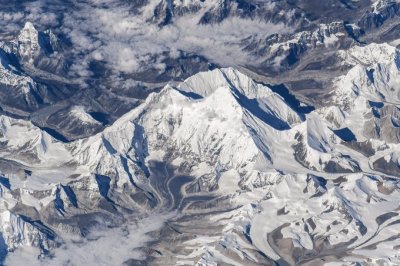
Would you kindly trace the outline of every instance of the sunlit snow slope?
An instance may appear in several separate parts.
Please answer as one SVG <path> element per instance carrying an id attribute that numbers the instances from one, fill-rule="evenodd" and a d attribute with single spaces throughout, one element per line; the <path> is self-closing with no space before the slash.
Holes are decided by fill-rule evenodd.
<path id="1" fill-rule="evenodd" d="M 17 264 L 20 254 L 31 254 L 31 259 L 39 255 L 38 264 L 94 263 L 94 258 L 82 256 L 65 256 L 74 253 L 79 245 L 83 250 L 90 249 L 91 241 L 109 249 L 108 241 L 125 241 L 119 256 L 99 253 L 96 258 L 100 264 L 108 264 L 112 259 L 134 265 L 143 259 L 154 265 L 273 265 L 277 262 L 281 265 L 318 265 L 331 262 L 340 264 L 354 262 L 399 264 L 400 230 L 399 210 L 400 132 L 400 51 L 386 44 L 373 44 L 340 52 L 340 56 L 351 67 L 346 75 L 338 77 L 325 107 L 302 114 L 278 91 L 254 81 L 234 68 L 223 68 L 197 74 L 175 86 L 167 85 L 159 92 L 153 93 L 141 104 L 95 135 L 68 143 L 57 140 L 30 122 L 3 114 L 0 118 L 0 210 L 1 246 L 7 264 Z M 71 115 L 88 124 L 98 124 L 82 107 L 70 109 Z M 2 76 L 15 75 L 2 59 Z M 32 44 L 23 49 L 28 57 L 38 49 Z M 33 31 L 27 24 L 24 35 Z"/>

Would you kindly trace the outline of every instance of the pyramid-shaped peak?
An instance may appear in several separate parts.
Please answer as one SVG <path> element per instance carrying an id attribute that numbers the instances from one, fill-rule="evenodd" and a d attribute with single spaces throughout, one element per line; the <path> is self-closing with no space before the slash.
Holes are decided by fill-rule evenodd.
<path id="1" fill-rule="evenodd" d="M 36 29 L 33 24 L 34 23 L 32 23 L 29 21 L 27 21 L 24 26 L 23 30 L 29 30 L 36 31 Z"/>
<path id="2" fill-rule="evenodd" d="M 31 22 L 27 21 L 24 26 L 20 33 L 18 40 L 21 41 L 28 41 L 26 40 L 33 41 L 38 40 L 38 32 L 34 26 Z"/>
<path id="3" fill-rule="evenodd" d="M 267 87 L 257 83 L 249 77 L 242 73 L 238 70 L 230 67 L 231 68 L 225 68 L 215 69 L 211 71 L 202 72 L 198 73 L 191 77 L 187 79 L 179 85 L 179 90 L 199 95 L 199 97 L 206 97 L 217 89 L 221 87 L 228 87 L 239 92 L 249 98 L 254 98 L 262 96 L 268 96 L 273 92 Z"/>
<path id="4" fill-rule="evenodd" d="M 18 37 L 19 51 L 19 55 L 23 58 L 29 59 L 29 61 L 32 61 L 36 54 L 40 52 L 39 33 L 31 22 L 26 22 L 24 27 L 21 31 Z"/>

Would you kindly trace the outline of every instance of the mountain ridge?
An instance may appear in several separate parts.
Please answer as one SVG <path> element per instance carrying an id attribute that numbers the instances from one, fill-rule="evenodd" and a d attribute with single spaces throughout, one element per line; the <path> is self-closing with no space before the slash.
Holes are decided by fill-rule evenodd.
<path id="1" fill-rule="evenodd" d="M 237 254 L 244 263 L 257 263 L 318 261 L 321 257 L 310 255 L 312 250 L 324 247 L 325 254 L 334 254 L 339 245 L 346 245 L 346 252 L 354 252 L 366 260 L 364 245 L 374 239 L 384 241 L 395 227 L 396 199 L 398 194 L 396 172 L 381 172 L 385 164 L 396 165 L 398 143 L 389 135 L 383 134 L 370 140 L 372 155 L 368 153 L 363 143 L 364 131 L 356 130 L 359 124 L 353 123 L 352 112 L 357 115 L 382 109 L 382 101 L 371 103 L 364 99 L 361 105 L 346 105 L 333 96 L 333 104 L 302 115 L 293 110 L 283 97 L 232 68 L 223 68 L 197 74 L 178 85 L 168 85 L 158 92 L 151 93 L 144 102 L 93 136 L 65 143 L 55 139 L 29 122 L 2 115 L 1 131 L 2 159 L 13 163 L 13 167 L 3 173 L 2 191 L 2 201 L 7 209 L 2 215 L 2 228 L 25 228 L 27 232 L 4 229 L 9 255 L 17 246 L 35 246 L 42 255 L 42 263 L 52 263 L 46 256 L 66 244 L 65 239 L 85 235 L 94 229 L 79 222 L 84 217 L 100 218 L 118 227 L 134 213 L 146 218 L 176 208 L 180 211 L 168 220 L 190 240 L 174 240 L 174 247 L 180 256 L 167 257 L 171 263 L 182 263 L 189 260 L 197 263 L 210 264 L 225 260 L 235 264 Z M 356 59 L 347 75 L 338 77 L 336 94 L 341 95 L 354 80 L 369 78 L 361 61 L 371 60 L 385 69 L 386 65 L 396 67 L 397 49 L 384 45 L 374 44 L 348 51 L 345 58 Z M 161 230 L 166 238 L 147 244 L 167 255 L 172 249 L 164 241 L 177 236 L 162 225 Z M 191 233 L 210 223 L 211 232 L 220 236 L 212 239 L 205 231 L 195 238 Z M 197 215 L 204 216 L 189 226 L 182 227 L 186 219 L 192 220 Z M 165 262 L 165 258 L 150 256 L 154 264 Z M 287 246 L 297 250 L 304 255 L 294 255 L 287 252 Z M 389 72 L 396 81 L 399 74 L 398 67 Z M 345 127 L 354 134 L 353 138 L 343 136 Z M 360 83 L 360 89 L 368 90 L 372 83 Z M 384 53 L 388 57 L 375 57 L 375 49 Z M 33 209 L 40 224 L 29 218 Z M 182 252 L 185 246 L 191 246 L 193 254 Z M 266 219 L 271 215 L 271 207 L 276 213 L 276 219 Z M 273 121 L 284 121 L 286 126 L 277 126 Z M 379 227 L 385 225 L 389 232 L 379 232 Z M 354 70 L 362 69 L 363 76 L 353 74 Z M 280 234 L 292 241 L 283 243 Z M 396 260 L 393 256 L 387 255 L 384 260 Z M 352 260 L 344 252 L 341 259 Z M 382 256 L 374 252 L 378 262 Z M 17 217 L 7 222 L 7 216 Z M 208 248 L 202 249 L 203 243 L 208 243 Z M 377 86 L 378 91 L 385 87 Z M 229 216 L 235 217 L 227 222 Z"/>

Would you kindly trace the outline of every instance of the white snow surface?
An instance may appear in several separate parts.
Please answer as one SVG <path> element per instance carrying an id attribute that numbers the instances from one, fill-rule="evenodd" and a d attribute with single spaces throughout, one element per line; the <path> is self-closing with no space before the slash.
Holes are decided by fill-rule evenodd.
<path id="1" fill-rule="evenodd" d="M 150 186 L 142 168 L 152 159 L 166 156 L 178 166 L 185 163 L 191 164 L 190 174 L 198 178 L 208 177 L 209 185 L 218 187 L 216 192 L 231 197 L 231 202 L 241 207 L 213 217 L 211 222 L 219 224 L 223 228 L 219 236 L 200 235 L 186 243 L 189 252 L 175 255 L 180 264 L 216 265 L 222 261 L 234 265 L 244 265 L 220 250 L 221 245 L 241 259 L 257 263 L 259 258 L 249 251 L 257 250 L 273 260 L 283 259 L 293 264 L 291 256 L 284 252 L 291 248 L 308 250 L 348 245 L 349 252 L 335 254 L 343 262 L 349 262 L 356 254 L 360 260 L 382 260 L 388 263 L 400 263 L 397 252 L 386 252 L 399 246 L 399 239 L 390 239 L 400 228 L 396 221 L 400 192 L 396 175 L 382 173 L 374 169 L 373 162 L 381 157 L 399 163 L 399 143 L 385 142 L 380 138 L 370 140 L 374 155 L 369 156 L 348 146 L 340 139 L 334 130 L 348 127 L 359 141 L 366 140 L 361 125 L 366 121 L 365 114 L 371 112 L 370 102 L 397 105 L 400 98 L 399 51 L 387 44 L 372 44 L 365 47 L 355 47 L 341 55 L 353 67 L 347 74 L 337 78 L 332 96 L 335 106 L 325 107 L 307 114 L 304 119 L 291 108 L 282 97 L 266 86 L 258 83 L 233 68 L 218 69 L 197 74 L 175 87 L 167 86 L 159 92 L 151 94 L 144 103 L 123 116 L 103 131 L 93 136 L 66 144 L 54 139 L 28 121 L 0 116 L 0 157 L 18 164 L 33 173 L 29 174 L 3 173 L 10 181 L 10 189 L 1 185 L 0 224 L 8 250 L 41 244 L 49 245 L 45 236 L 34 227 L 11 212 L 17 201 L 10 191 L 19 190 L 21 202 L 38 210 L 48 207 L 59 197 L 68 203 L 68 195 L 58 190 L 68 183 L 67 176 L 78 175 L 74 182 L 82 181 L 81 187 L 87 187 L 89 197 L 100 194 L 94 175 L 104 175 L 111 178 L 110 185 L 113 190 L 121 192 L 132 186 L 132 182 L 143 187 Z M 93 123 L 84 110 L 78 108 L 71 111 L 84 122 Z M 34 40 L 34 32 L 28 24 L 24 39 Z M 245 241 L 242 234 L 246 231 L 252 243 Z M 71 242 L 68 251 L 80 250 Z M 92 243 L 84 243 L 84 250 L 91 250 Z M 46 195 L 39 198 L 33 191 L 42 191 Z M 327 166 L 337 167 L 337 172 L 329 172 Z M 17 263 L 16 256 L 10 256 L 10 264 Z M 115 250 L 108 243 L 101 242 L 105 248 Z M 157 223 L 148 230 L 156 230 L 161 224 Z M 113 262 L 122 263 L 119 259 L 110 255 Z M 316 238 L 325 239 L 323 248 Z M 137 241 L 133 236 L 124 242 Z M 148 241 L 142 234 L 138 240 Z M 370 245 L 378 245 L 371 251 Z M 106 232 L 104 238 L 112 237 Z M 110 258 L 101 257 L 102 262 Z"/>

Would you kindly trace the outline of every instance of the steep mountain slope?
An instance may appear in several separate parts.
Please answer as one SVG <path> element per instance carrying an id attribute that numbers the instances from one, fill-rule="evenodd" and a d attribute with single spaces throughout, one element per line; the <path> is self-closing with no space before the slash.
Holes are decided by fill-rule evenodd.
<path id="1" fill-rule="evenodd" d="M 20 1 L 16 7 L 3 2 L 4 10 L 1 14 L 5 25 L 0 33 L 2 60 L 14 68 L 13 75 L 7 74 L 7 80 L 18 81 L 18 86 L 7 83 L 0 86 L 0 106 L 9 113 L 31 119 L 33 123 L 65 141 L 71 141 L 98 133 L 125 113 L 142 103 L 151 92 L 159 90 L 171 81 L 179 82 L 199 72 L 221 67 L 234 67 L 255 78 L 269 84 L 278 84 L 282 83 L 308 104 L 316 105 L 319 97 L 324 97 L 331 88 L 332 79 L 345 73 L 348 66 L 341 65 L 336 53 L 339 49 L 347 49 L 356 44 L 366 44 L 379 41 L 396 43 L 397 35 L 399 2 L 383 0 L 338 1 L 330 0 L 322 4 L 317 1 L 302 0 L 278 1 L 239 0 L 231 1 L 168 1 L 152 0 L 93 2 L 67 2 L 58 0 L 54 5 L 32 4 L 28 1 Z M 89 125 L 68 111 L 80 106 L 99 123 Z M 40 12 L 48 14 L 41 17 Z M 8 85 L 15 89 L 9 91 Z"/>
<path id="2" fill-rule="evenodd" d="M 331 105 L 306 114 L 295 111 L 283 96 L 232 68 L 224 68 L 196 74 L 176 86 L 168 85 L 159 92 L 150 94 L 146 100 L 99 133 L 68 143 L 61 142 L 28 121 L 1 115 L 1 222 L 6 262 L 15 263 L 21 251 L 32 245 L 42 264 L 94 262 L 90 259 L 64 257 L 57 247 L 63 247 L 64 252 L 74 252 L 77 240 L 85 250 L 87 238 L 102 246 L 121 233 L 118 228 L 134 236 L 136 228 L 131 222 L 158 221 L 142 232 L 152 232 L 139 246 L 128 241 L 127 249 L 134 249 L 136 253 L 121 251 L 118 261 L 135 264 L 144 259 L 153 265 L 198 264 L 212 265 L 222 263 L 237 265 L 308 264 L 325 262 L 348 263 L 356 261 L 370 263 L 386 262 L 399 263 L 394 251 L 398 245 L 398 184 L 399 162 L 396 118 L 398 95 L 397 81 L 399 77 L 398 50 L 388 45 L 374 44 L 339 53 L 346 63 L 353 66 L 346 75 L 338 77 L 331 95 Z M 82 107 L 68 111 L 87 123 L 98 123 Z M 379 136 L 368 131 L 371 115 Z M 98 254 L 100 261 L 107 263 L 107 254 Z M 104 230 L 104 236 L 96 239 L 97 230 Z"/>
<path id="3" fill-rule="evenodd" d="M 58 68 L 63 66 L 62 58 L 53 53 L 58 47 L 57 38 L 50 31 L 44 32 L 40 32 L 35 29 L 32 23 L 27 22 L 16 39 L 9 42 L 0 42 L 1 71 L 0 90 L 1 96 L 0 107 L 10 113 L 26 117 L 30 114 L 48 105 L 54 104 L 58 101 L 65 99 L 71 96 L 75 89 L 65 86 L 61 86 L 39 78 L 32 74 L 31 68 L 44 69 L 51 69 L 56 73 Z"/>
<path id="4" fill-rule="evenodd" d="M 0 265 L 220 265 L 400 265 L 399 211 L 400 143 L 400 54 L 399 50 L 400 0 L 202 0 L 68 1 L 61 0 L 0 1 Z"/>

